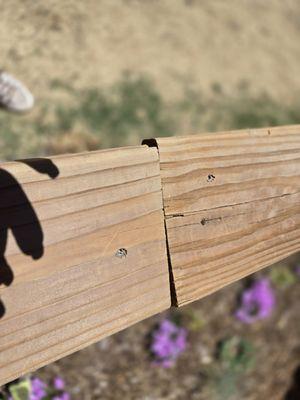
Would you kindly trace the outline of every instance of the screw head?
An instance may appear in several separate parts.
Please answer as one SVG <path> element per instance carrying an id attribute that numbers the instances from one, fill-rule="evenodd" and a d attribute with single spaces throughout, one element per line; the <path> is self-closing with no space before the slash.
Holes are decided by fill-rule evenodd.
<path id="1" fill-rule="evenodd" d="M 209 174 L 207 177 L 207 182 L 213 182 L 215 180 L 215 176 L 213 174 Z"/>
<path id="2" fill-rule="evenodd" d="M 126 257 L 128 252 L 127 253 L 127 249 L 123 248 L 121 248 L 117 250 L 115 254 L 115 256 L 119 258 L 122 258 Z"/>

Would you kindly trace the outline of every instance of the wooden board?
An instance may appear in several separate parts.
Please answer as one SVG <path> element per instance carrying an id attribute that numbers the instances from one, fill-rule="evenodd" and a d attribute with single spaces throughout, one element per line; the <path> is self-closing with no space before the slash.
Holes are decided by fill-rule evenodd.
<path id="1" fill-rule="evenodd" d="M 300 126 L 260 129 L 183 137 L 162 138 L 156 139 L 160 156 L 164 206 L 170 255 L 178 305 L 182 305 L 198 299 L 281 259 L 300 250 Z"/>
<path id="2" fill-rule="evenodd" d="M 84 347 L 104 337 L 168 308 L 171 304 L 168 267 L 173 276 L 172 289 L 176 305 L 182 305 L 197 299 L 300 250 L 300 126 L 293 126 L 184 137 L 156 139 L 157 148 L 143 146 L 117 149 L 42 159 L 26 160 L 0 165 L 0 385 Z"/>
<path id="3" fill-rule="evenodd" d="M 0 281 L 1 316 L 0 321 L 0 385 L 86 346 L 170 306 L 170 292 L 162 206 L 161 183 L 157 150 L 140 146 L 43 159 L 1 164 L 0 169 L 0 251 Z"/>

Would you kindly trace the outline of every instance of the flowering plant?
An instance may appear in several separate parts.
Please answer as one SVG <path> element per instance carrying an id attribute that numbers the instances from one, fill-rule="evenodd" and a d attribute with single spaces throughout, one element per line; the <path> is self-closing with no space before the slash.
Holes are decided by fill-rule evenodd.
<path id="1" fill-rule="evenodd" d="M 242 293 L 240 306 L 236 312 L 235 315 L 239 320 L 245 323 L 252 323 L 258 320 L 264 319 L 268 317 L 272 312 L 275 306 L 275 295 L 268 278 L 261 278 L 253 283 L 251 287 L 247 289 Z"/>
<path id="2" fill-rule="evenodd" d="M 167 368 L 172 366 L 179 355 L 181 353 L 186 349 L 187 341 L 187 333 L 186 329 L 179 327 L 170 320 L 166 319 L 161 322 L 159 326 L 154 332 L 152 336 L 151 350 L 153 354 L 154 358 L 154 364 Z"/>
<path id="3" fill-rule="evenodd" d="M 56 377 L 53 382 L 52 386 L 46 384 L 44 381 L 37 377 L 28 378 L 20 379 L 18 382 L 9 384 L 8 387 L 8 393 L 9 393 L 5 399 L 12 400 L 70 400 L 70 395 L 65 390 L 65 384 L 64 380 L 60 377 Z"/>

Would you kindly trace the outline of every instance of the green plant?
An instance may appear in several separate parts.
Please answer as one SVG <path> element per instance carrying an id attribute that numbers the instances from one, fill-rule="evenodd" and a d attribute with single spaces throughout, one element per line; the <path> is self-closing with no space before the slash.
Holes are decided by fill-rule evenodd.
<path id="1" fill-rule="evenodd" d="M 280 265 L 278 266 L 274 266 L 271 271 L 270 273 L 270 277 L 273 284 L 282 289 L 287 288 L 294 284 L 296 281 L 296 276 L 295 276 L 287 265 Z"/>
<path id="2" fill-rule="evenodd" d="M 252 368 L 254 364 L 254 349 L 251 343 L 244 339 L 240 338 L 237 336 L 233 336 L 233 337 L 223 340 L 220 344 L 218 356 L 223 366 L 227 369 L 238 372 L 244 372 Z"/>
<path id="3" fill-rule="evenodd" d="M 237 336 L 224 339 L 218 347 L 217 357 L 220 362 L 210 373 L 211 377 L 211 389 L 215 398 L 224 400 L 239 399 L 238 392 L 240 379 L 243 374 L 253 368 L 255 362 L 254 355 L 254 349 L 251 343 L 244 339 Z"/>
<path id="4" fill-rule="evenodd" d="M 285 105 L 265 94 L 253 94 L 246 84 L 240 84 L 236 91 L 228 95 L 219 83 L 214 83 L 210 94 L 204 93 L 188 88 L 180 101 L 165 101 L 152 81 L 143 75 L 138 77 L 127 74 L 109 88 L 75 89 L 58 80 L 50 82 L 50 90 L 63 93 L 55 103 L 44 100 L 38 103 L 31 114 L 18 116 L 4 112 L 0 112 L 0 150 L 2 159 L 13 159 L 45 154 L 49 151 L 62 152 L 66 150 L 66 146 L 59 147 L 60 137 L 71 137 L 78 142 L 67 147 L 78 151 L 89 149 L 89 145 L 84 145 L 84 137 L 91 141 L 91 136 L 95 137 L 95 143 L 101 143 L 101 147 L 110 147 L 139 144 L 143 138 L 198 133 L 205 131 L 213 131 L 298 123 L 300 119 L 300 103 L 297 99 Z M 77 140 L 79 135 L 83 135 L 83 140 Z"/>
<path id="5" fill-rule="evenodd" d="M 28 400 L 30 395 L 31 385 L 30 383 L 30 379 L 23 379 L 15 383 L 10 385 L 9 388 L 10 393 L 13 400 Z"/>
<path id="6" fill-rule="evenodd" d="M 203 315 L 197 310 L 192 309 L 194 308 L 189 308 L 185 313 L 185 314 L 187 318 L 187 328 L 191 331 L 195 331 L 195 332 L 199 331 L 204 327 L 206 322 Z"/>

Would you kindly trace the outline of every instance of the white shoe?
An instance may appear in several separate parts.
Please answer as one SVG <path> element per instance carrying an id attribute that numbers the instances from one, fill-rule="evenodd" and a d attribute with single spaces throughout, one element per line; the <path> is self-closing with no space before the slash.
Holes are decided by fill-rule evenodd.
<path id="1" fill-rule="evenodd" d="M 29 111 L 33 107 L 34 103 L 34 97 L 26 87 L 19 81 L 12 76 L 7 73 L 2 71 L 0 74 L 0 106 L 10 111 L 18 112 L 22 112 Z"/>

